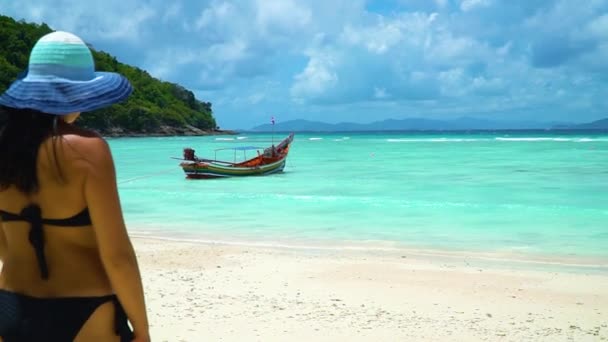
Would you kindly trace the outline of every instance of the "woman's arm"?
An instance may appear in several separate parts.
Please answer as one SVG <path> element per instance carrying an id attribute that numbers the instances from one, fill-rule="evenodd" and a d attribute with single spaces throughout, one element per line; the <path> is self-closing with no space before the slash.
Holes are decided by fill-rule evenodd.
<path id="1" fill-rule="evenodd" d="M 98 245 L 100 256 L 114 290 L 125 310 L 134 330 L 135 336 L 143 341 L 150 338 L 142 282 L 135 253 L 126 230 L 118 194 L 114 164 L 108 144 L 101 137 L 87 140 L 87 150 L 91 151 L 88 158 L 91 163 L 85 182 L 85 195 Z"/>
<path id="2" fill-rule="evenodd" d="M 4 232 L 2 219 L 0 217 L 0 263 L 2 263 L 3 262 L 6 255 L 8 246 L 7 247 L 6 237 Z"/>

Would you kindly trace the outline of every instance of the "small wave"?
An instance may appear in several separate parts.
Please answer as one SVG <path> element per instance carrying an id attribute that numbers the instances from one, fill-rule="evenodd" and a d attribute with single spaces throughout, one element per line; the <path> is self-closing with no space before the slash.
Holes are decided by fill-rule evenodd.
<path id="1" fill-rule="evenodd" d="M 608 142 L 608 139 L 586 138 L 574 138 L 552 137 L 515 137 L 511 138 L 507 137 L 497 137 L 492 139 L 490 138 L 392 138 L 386 139 L 387 142 L 396 143 L 407 143 L 428 142 L 435 143 L 468 142 L 500 141 L 507 142 L 579 142 L 583 143 L 588 142 Z M 340 139 L 336 139 L 337 142 Z"/>
<path id="2" fill-rule="evenodd" d="M 313 137 L 309 138 L 310 141 L 314 141 L 323 140 L 323 138 L 319 137 Z"/>
<path id="3" fill-rule="evenodd" d="M 603 139 L 583 138 L 573 140 L 576 142 L 608 142 L 608 139 Z"/>
<path id="4" fill-rule="evenodd" d="M 331 201 L 331 202 L 339 200 L 340 198 L 339 196 L 323 195 L 280 195 L 277 197 L 282 198 L 287 198 L 291 200 L 312 201 L 316 202 L 323 201 Z"/>
<path id="5" fill-rule="evenodd" d="M 460 138 L 440 138 L 422 139 L 400 138 L 390 138 L 385 141 L 390 142 L 471 142 L 488 141 L 488 139 L 482 139 Z"/>
<path id="6" fill-rule="evenodd" d="M 217 138 L 214 140 L 219 141 L 234 141 L 234 138 Z"/>
<path id="7" fill-rule="evenodd" d="M 350 137 L 339 137 L 341 138 L 336 138 L 332 140 L 334 141 L 341 141 L 350 140 Z"/>
<path id="8" fill-rule="evenodd" d="M 513 138 L 508 138 L 498 137 L 494 140 L 501 141 L 506 141 L 527 142 L 533 142 L 540 141 L 542 142 L 547 141 L 566 142 L 570 141 L 574 141 L 574 139 L 570 138 L 557 138 L 539 137 L 535 137 Z"/>
<path id="9" fill-rule="evenodd" d="M 244 140 L 249 138 L 247 137 L 243 137 L 239 136 L 238 138 L 237 136 L 237 140 Z"/>

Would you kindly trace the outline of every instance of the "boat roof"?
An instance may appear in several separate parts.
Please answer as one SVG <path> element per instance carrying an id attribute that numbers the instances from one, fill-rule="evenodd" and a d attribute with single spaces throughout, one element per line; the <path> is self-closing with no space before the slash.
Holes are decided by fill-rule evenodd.
<path id="1" fill-rule="evenodd" d="M 235 147 L 225 148 L 215 149 L 215 151 L 226 150 L 235 150 L 242 151 L 251 150 L 255 150 L 264 149 L 264 147 L 250 146 L 238 146 L 240 147 Z"/>

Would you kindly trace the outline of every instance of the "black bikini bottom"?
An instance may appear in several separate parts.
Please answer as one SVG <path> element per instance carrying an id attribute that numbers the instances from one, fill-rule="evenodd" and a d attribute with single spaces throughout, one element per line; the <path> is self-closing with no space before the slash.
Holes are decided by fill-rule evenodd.
<path id="1" fill-rule="evenodd" d="M 115 334 L 121 337 L 120 342 L 130 342 L 134 336 L 128 324 L 126 315 L 116 296 L 112 295 L 93 297 L 75 297 L 39 298 L 15 293 L 0 289 L 0 335 L 4 342 L 32 342 L 36 341 L 71 342 L 75 339 L 82 327 L 97 308 L 102 304 L 112 301 L 115 306 Z"/>

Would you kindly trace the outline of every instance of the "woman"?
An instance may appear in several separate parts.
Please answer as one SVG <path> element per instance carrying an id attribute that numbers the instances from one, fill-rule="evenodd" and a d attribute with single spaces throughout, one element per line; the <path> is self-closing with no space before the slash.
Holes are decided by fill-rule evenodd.
<path id="1" fill-rule="evenodd" d="M 108 145 L 99 135 L 71 125 L 80 113 L 101 108 L 126 99 L 133 89 L 124 77 L 114 73 L 95 72 L 91 52 L 80 38 L 65 32 L 55 32 L 40 38 L 31 52 L 27 74 L 13 83 L 0 98 L 2 118 L 0 125 L 0 258 L 3 267 L 0 276 L 0 341 L 150 341 L 141 279 L 134 251 L 126 231 L 117 190 L 114 165 Z"/>

